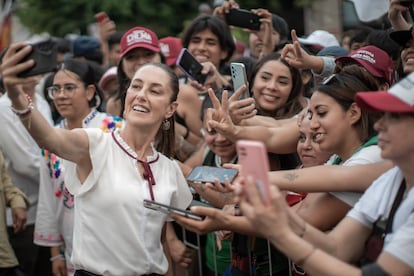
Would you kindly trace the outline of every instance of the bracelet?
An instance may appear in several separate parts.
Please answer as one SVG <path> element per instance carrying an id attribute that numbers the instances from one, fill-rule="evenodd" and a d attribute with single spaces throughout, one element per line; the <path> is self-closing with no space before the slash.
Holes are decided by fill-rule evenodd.
<path id="1" fill-rule="evenodd" d="M 64 256 L 62 254 L 58 254 L 58 255 L 53 256 L 49 259 L 50 261 L 51 262 L 52 262 L 59 259 L 61 260 L 65 260 Z"/>
<path id="2" fill-rule="evenodd" d="M 190 132 L 188 127 L 186 127 L 186 132 L 182 137 L 186 140 L 189 136 Z"/>
<path id="3" fill-rule="evenodd" d="M 28 115 L 34 109 L 34 105 L 32 100 L 30 96 L 26 94 L 27 95 L 25 95 L 28 102 L 28 105 L 26 109 L 20 110 L 13 108 L 13 106 L 11 106 L 11 109 L 17 116 L 22 117 Z"/>
<path id="4" fill-rule="evenodd" d="M 295 265 L 296 264 L 302 268 L 305 263 L 309 258 L 316 250 L 316 249 L 313 245 L 312 248 L 310 252 L 302 258 L 297 261 L 295 261 Z"/>

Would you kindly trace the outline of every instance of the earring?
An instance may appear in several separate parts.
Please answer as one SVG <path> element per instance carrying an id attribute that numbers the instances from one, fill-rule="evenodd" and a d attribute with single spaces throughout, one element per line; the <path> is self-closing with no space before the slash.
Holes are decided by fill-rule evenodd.
<path id="1" fill-rule="evenodd" d="M 96 103 L 95 106 L 97 109 L 100 105 L 102 101 L 101 100 L 100 96 L 97 94 L 95 96 Z"/>
<path id="2" fill-rule="evenodd" d="M 162 127 L 164 131 L 168 131 L 170 129 L 171 125 L 170 121 L 167 119 L 166 118 L 163 122 L 163 123 Z"/>

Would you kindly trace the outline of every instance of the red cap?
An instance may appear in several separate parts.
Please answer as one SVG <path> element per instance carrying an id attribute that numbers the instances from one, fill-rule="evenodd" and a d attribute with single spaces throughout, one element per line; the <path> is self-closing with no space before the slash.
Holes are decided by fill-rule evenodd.
<path id="1" fill-rule="evenodd" d="M 160 48 L 158 38 L 156 34 L 152 31 L 146 28 L 142 27 L 134 27 L 126 32 L 121 39 L 121 58 L 127 53 L 133 49 L 138 48 L 145 48 L 155 52 L 160 52 Z"/>
<path id="2" fill-rule="evenodd" d="M 347 55 L 349 56 L 344 56 L 336 58 L 337 62 L 345 63 L 350 62 L 356 62 L 358 63 L 374 76 L 377 77 L 384 78 L 390 86 L 394 83 L 395 70 L 396 70 L 392 60 L 388 54 L 384 51 L 374 46 L 366 46 L 354 51 Z"/>
<path id="3" fill-rule="evenodd" d="M 169 36 L 164 38 L 160 39 L 160 48 L 163 55 L 165 56 L 167 65 L 170 66 L 175 65 L 177 59 L 182 48 L 183 48 L 182 43 L 180 38 L 174 37 Z"/>
<path id="4" fill-rule="evenodd" d="M 414 113 L 414 73 L 411 73 L 405 78 L 391 87 L 388 91 L 383 91 L 359 92 L 356 94 L 355 101 L 362 109 L 369 111 L 385 112 L 400 113 Z"/>

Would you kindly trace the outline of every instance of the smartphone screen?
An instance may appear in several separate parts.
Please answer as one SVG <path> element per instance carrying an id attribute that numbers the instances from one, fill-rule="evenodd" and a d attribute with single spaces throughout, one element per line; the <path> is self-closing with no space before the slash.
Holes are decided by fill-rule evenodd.
<path id="1" fill-rule="evenodd" d="M 246 89 L 240 97 L 240 99 L 244 99 L 250 97 L 248 83 L 246 71 L 245 66 L 243 63 L 238 63 L 232 62 L 230 65 L 232 79 L 234 92 L 238 90 L 241 86 L 246 85 Z"/>
<path id="2" fill-rule="evenodd" d="M 182 216 L 201 221 L 203 218 L 202 216 L 195 214 L 188 210 L 181 209 L 167 205 L 153 201 L 144 199 L 143 203 L 144 207 L 154 210 L 162 212 L 166 214 L 174 213 Z"/>
<path id="3" fill-rule="evenodd" d="M 231 25 L 236 27 L 245 28 L 252 30 L 260 30 L 261 23 L 260 21 L 260 17 L 250 11 L 242 9 L 230 9 L 228 13 L 225 14 L 225 19 L 228 25 Z"/>
<path id="4" fill-rule="evenodd" d="M 195 80 L 201 84 L 204 84 L 207 76 L 201 73 L 203 67 L 201 63 L 185 48 L 183 48 L 180 53 L 178 58 L 176 64 L 190 79 Z"/>
<path id="5" fill-rule="evenodd" d="M 22 72 L 17 76 L 22 77 L 27 77 L 51 72 L 56 71 L 57 67 L 57 50 L 56 43 L 50 40 L 46 40 L 48 41 L 43 41 L 32 44 L 32 51 L 25 57 L 20 61 L 23 62 L 32 59 L 34 60 L 34 66 Z"/>
<path id="6" fill-rule="evenodd" d="M 196 166 L 191 172 L 187 178 L 187 180 L 192 182 L 207 183 L 214 183 L 214 179 L 218 179 L 221 184 L 225 184 L 226 179 L 227 179 L 231 182 L 236 176 L 238 172 L 236 169 L 216 167 L 206 166 Z"/>
<path id="7" fill-rule="evenodd" d="M 265 145 L 261 141 L 241 140 L 236 141 L 236 148 L 238 155 L 238 162 L 242 166 L 241 170 L 241 174 L 245 177 L 252 176 L 261 196 L 263 203 L 270 204 L 269 190 L 270 184 L 268 177 L 268 173 L 270 169 L 267 152 Z"/>

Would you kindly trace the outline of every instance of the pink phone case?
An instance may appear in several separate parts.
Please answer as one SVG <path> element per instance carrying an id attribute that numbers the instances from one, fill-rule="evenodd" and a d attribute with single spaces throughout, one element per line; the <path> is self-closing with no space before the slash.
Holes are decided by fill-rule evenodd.
<path id="1" fill-rule="evenodd" d="M 239 140 L 236 144 L 237 151 L 238 155 L 238 162 L 242 167 L 240 173 L 245 177 L 252 176 L 255 181 L 260 193 L 262 200 L 265 204 L 270 204 L 269 190 L 270 184 L 268 176 L 268 173 L 270 169 L 269 164 L 267 152 L 265 145 L 259 141 L 243 140 Z"/>

